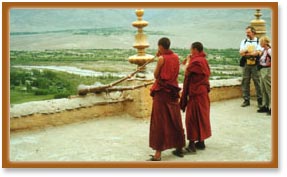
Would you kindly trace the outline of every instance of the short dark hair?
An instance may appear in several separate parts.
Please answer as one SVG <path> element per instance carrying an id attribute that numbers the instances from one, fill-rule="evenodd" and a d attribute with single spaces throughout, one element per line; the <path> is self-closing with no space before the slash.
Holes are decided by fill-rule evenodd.
<path id="1" fill-rule="evenodd" d="M 245 30 L 250 29 L 252 33 L 256 34 L 256 29 L 252 26 L 248 26 L 245 28 L 247 29 Z"/>
<path id="2" fill-rule="evenodd" d="M 159 38 L 158 45 L 163 47 L 165 49 L 169 49 L 170 45 L 170 40 L 168 38 L 164 37 L 160 39 Z"/>
<path id="3" fill-rule="evenodd" d="M 203 47 L 202 43 L 198 42 L 194 42 L 193 44 L 192 42 L 191 48 L 193 49 L 194 48 L 198 50 L 199 52 L 203 51 Z"/>

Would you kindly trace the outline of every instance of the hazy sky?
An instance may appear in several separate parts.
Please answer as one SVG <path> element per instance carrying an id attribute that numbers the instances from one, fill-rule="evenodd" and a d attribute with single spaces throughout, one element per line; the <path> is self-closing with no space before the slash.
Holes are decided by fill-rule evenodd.
<path id="1" fill-rule="evenodd" d="M 245 27 L 249 25 L 254 18 L 255 9 L 161 9 L 153 9 L 145 9 L 145 13 L 143 19 L 150 23 L 144 30 L 156 32 L 157 35 L 149 35 L 148 38 L 152 48 L 156 47 L 156 41 L 163 35 L 172 38 L 174 47 L 188 47 L 192 41 L 202 41 L 208 48 L 237 48 L 240 42 L 245 36 Z M 107 28 L 128 30 L 136 33 L 136 29 L 132 27 L 131 23 L 136 20 L 135 9 L 12 9 L 10 12 L 10 32 L 39 32 L 71 30 L 94 29 Z M 133 40 L 133 34 L 124 33 L 116 36 L 108 36 L 107 39 L 99 37 L 99 39 L 94 37 L 92 42 L 90 37 L 87 40 L 85 35 L 81 40 L 78 35 L 74 41 L 75 36 L 65 34 L 66 38 L 58 42 L 54 40 L 59 36 L 53 36 L 53 33 L 49 33 L 49 39 L 44 34 L 36 36 L 37 41 L 33 40 L 33 36 L 16 35 L 12 37 L 11 48 L 17 48 L 21 44 L 20 40 L 25 41 L 28 45 L 31 41 L 31 46 L 46 48 L 50 48 L 50 45 L 41 40 L 55 41 L 58 44 L 51 46 L 63 48 L 67 47 L 84 48 L 128 48 L 132 46 Z M 262 17 L 266 22 L 267 35 L 271 36 L 271 10 L 267 9 L 262 9 Z M 119 39 L 124 42 L 117 43 L 115 39 Z M 96 45 L 99 43 L 103 44 L 104 41 L 107 45 Z M 66 45 L 69 43 L 74 45 Z M 61 42 L 64 45 L 60 46 Z"/>

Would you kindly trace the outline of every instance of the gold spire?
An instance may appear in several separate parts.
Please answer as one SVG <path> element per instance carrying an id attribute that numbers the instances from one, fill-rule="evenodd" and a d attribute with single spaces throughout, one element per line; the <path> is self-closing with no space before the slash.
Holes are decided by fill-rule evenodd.
<path id="1" fill-rule="evenodd" d="M 256 11 L 254 15 L 257 18 L 251 21 L 251 26 L 253 26 L 256 30 L 256 37 L 260 38 L 261 36 L 265 36 L 266 34 L 266 24 L 265 20 L 259 18 L 263 15 L 262 14 L 260 9 L 256 9 Z"/>
<path id="2" fill-rule="evenodd" d="M 137 16 L 137 21 L 135 21 L 131 24 L 135 27 L 138 28 L 137 34 L 135 36 L 135 42 L 133 46 L 133 47 L 137 49 L 137 55 L 130 56 L 129 58 L 129 62 L 135 64 L 136 64 L 139 66 L 141 66 L 148 61 L 153 59 L 154 57 L 154 56 L 146 54 L 144 49 L 149 47 L 149 45 L 147 41 L 147 37 L 143 32 L 143 28 L 147 26 L 148 24 L 148 22 L 143 20 L 142 16 L 144 15 L 144 10 L 142 9 L 137 9 L 135 12 Z"/>

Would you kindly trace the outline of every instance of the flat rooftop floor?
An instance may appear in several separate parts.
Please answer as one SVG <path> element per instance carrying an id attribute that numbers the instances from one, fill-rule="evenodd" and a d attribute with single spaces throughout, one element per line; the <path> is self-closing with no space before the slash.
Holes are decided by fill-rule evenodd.
<path id="1" fill-rule="evenodd" d="M 66 125 L 35 130 L 12 132 L 10 136 L 10 160 L 13 161 L 146 161 L 154 152 L 149 146 L 149 119 L 137 119 L 127 114 L 123 114 L 118 116 L 97 118 L 86 121 Z M 243 108 L 240 105 L 243 99 L 234 99 L 224 101 L 211 103 L 211 119 L 212 137 L 206 140 L 206 150 L 199 150 L 194 154 L 188 154 L 182 159 L 171 154 L 172 149 L 162 152 L 162 161 L 192 161 L 215 162 L 226 161 L 235 162 L 242 161 L 247 162 L 266 161 L 271 161 L 272 157 L 272 117 L 268 116 L 264 113 L 257 113 L 256 101 L 251 100 L 251 106 Z M 182 114 L 183 124 L 185 119 L 184 114 Z"/>

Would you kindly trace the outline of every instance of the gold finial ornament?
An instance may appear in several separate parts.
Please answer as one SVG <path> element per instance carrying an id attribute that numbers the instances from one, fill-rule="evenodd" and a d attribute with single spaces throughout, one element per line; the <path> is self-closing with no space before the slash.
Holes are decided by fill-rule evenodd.
<path id="1" fill-rule="evenodd" d="M 256 11 L 254 15 L 257 18 L 253 20 L 252 20 L 250 24 L 255 28 L 256 32 L 256 37 L 260 38 L 261 37 L 266 35 L 266 24 L 265 20 L 259 18 L 263 15 L 262 14 L 260 9 L 256 9 Z"/>
<path id="2" fill-rule="evenodd" d="M 141 18 L 143 16 L 144 12 L 144 10 L 142 9 L 137 9 L 135 12 L 138 17 Z"/>
<path id="3" fill-rule="evenodd" d="M 131 25 L 137 28 L 138 28 L 137 34 L 135 36 L 135 42 L 133 46 L 133 47 L 137 49 L 137 55 L 130 56 L 128 60 L 129 60 L 130 63 L 137 64 L 138 66 L 139 67 L 146 63 L 154 58 L 154 56 L 150 55 L 145 53 L 145 48 L 148 48 L 149 46 L 148 42 L 147 41 L 147 37 L 143 32 L 143 28 L 147 26 L 148 26 L 148 22 L 143 20 L 144 10 L 142 9 L 138 9 L 134 12 L 137 16 L 137 21 L 134 21 Z"/>

